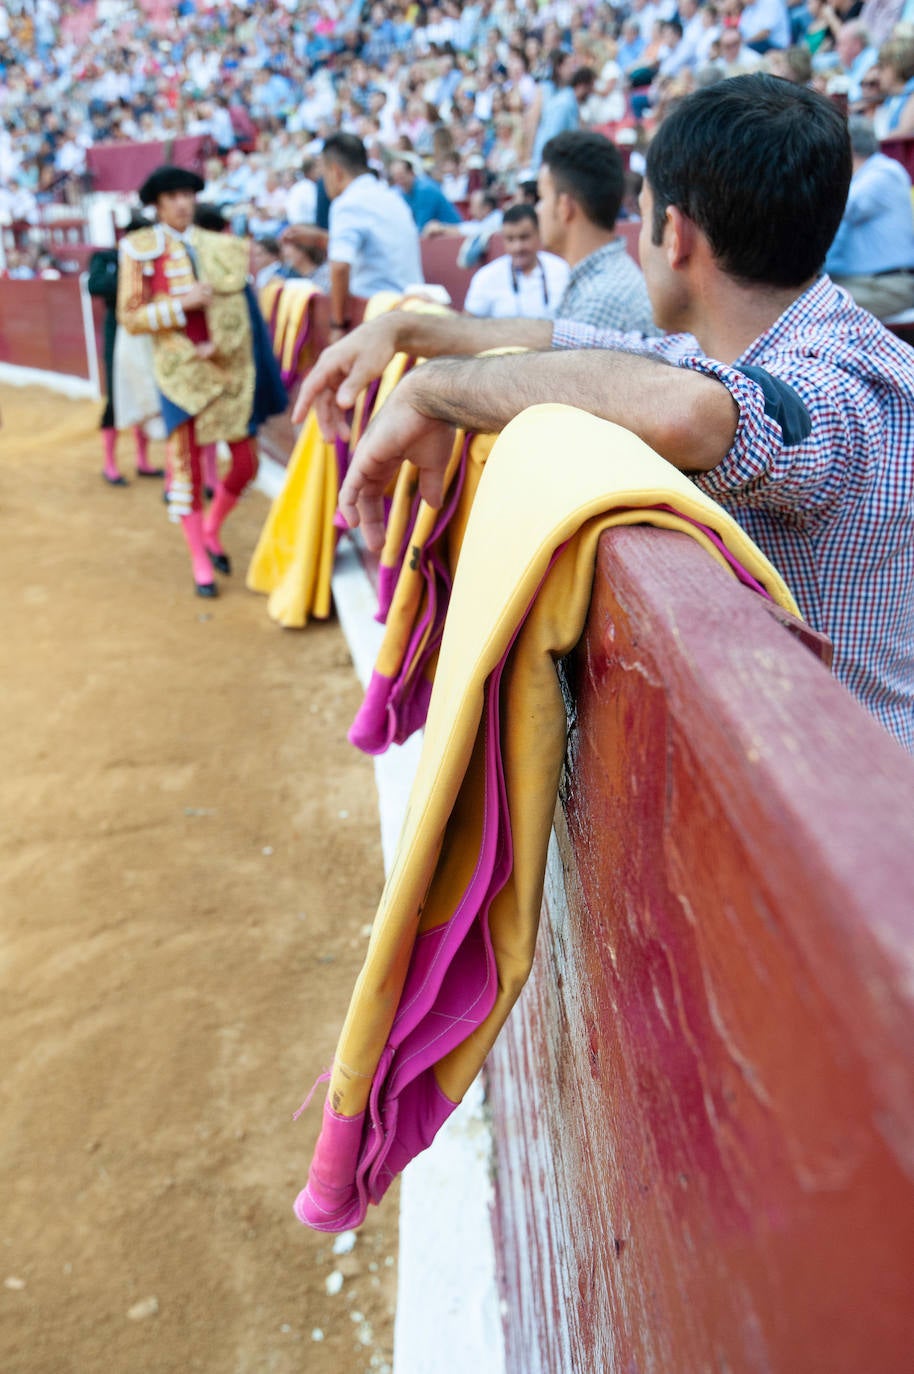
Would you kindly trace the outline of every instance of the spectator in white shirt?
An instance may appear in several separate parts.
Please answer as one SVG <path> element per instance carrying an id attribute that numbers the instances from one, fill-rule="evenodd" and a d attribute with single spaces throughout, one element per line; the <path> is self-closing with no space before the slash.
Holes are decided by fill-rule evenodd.
<path id="1" fill-rule="evenodd" d="M 286 218 L 290 224 L 311 224 L 316 221 L 318 192 L 315 177 L 316 163 L 314 159 L 308 158 L 302 163 L 301 174 L 288 191 L 286 202 Z"/>
<path id="2" fill-rule="evenodd" d="M 212 110 L 210 121 L 210 133 L 220 153 L 224 156 L 235 147 L 236 137 L 230 114 L 228 97 L 218 96 Z"/>
<path id="3" fill-rule="evenodd" d="M 369 297 L 383 290 L 402 291 L 408 286 L 423 282 L 418 230 L 405 200 L 399 193 L 380 181 L 369 171 L 365 146 L 356 135 L 337 133 L 325 140 L 322 156 L 323 178 L 330 204 L 328 258 L 330 267 L 331 339 L 336 340 L 350 327 L 349 296 Z"/>
<path id="4" fill-rule="evenodd" d="M 787 48 L 790 44 L 790 22 L 784 0 L 751 0 L 743 8 L 739 21 L 739 29 L 746 45 L 759 54 L 764 54 L 773 48 Z"/>
<path id="5" fill-rule="evenodd" d="M 723 69 L 724 77 L 730 77 L 747 74 L 757 70 L 763 65 L 763 58 L 756 52 L 745 44 L 738 29 L 728 27 L 722 29 L 718 42 L 718 59 Z"/>
<path id="6" fill-rule="evenodd" d="M 518 204 L 505 211 L 502 232 L 506 253 L 478 270 L 471 281 L 464 305 L 465 312 L 481 317 L 496 318 L 522 317 L 529 318 L 553 318 L 569 277 L 569 268 L 562 258 L 542 250 L 536 211 L 530 204 Z"/>
<path id="7" fill-rule="evenodd" d="M 678 16 L 683 28 L 682 35 L 675 47 L 663 60 L 660 65 L 660 76 L 674 76 L 684 69 L 693 68 L 697 65 L 700 46 L 705 30 L 705 19 L 698 5 L 698 0 L 678 0 Z"/>

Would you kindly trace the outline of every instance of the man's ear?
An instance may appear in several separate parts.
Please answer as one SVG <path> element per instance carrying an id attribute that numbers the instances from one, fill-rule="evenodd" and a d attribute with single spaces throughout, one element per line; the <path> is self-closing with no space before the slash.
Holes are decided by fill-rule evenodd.
<path id="1" fill-rule="evenodd" d="M 684 266 L 694 251 L 697 231 L 694 222 L 677 207 L 671 205 L 666 208 L 666 224 L 664 236 L 664 244 L 670 267 L 675 269 Z"/>
<path id="2" fill-rule="evenodd" d="M 570 222 L 579 212 L 579 208 L 576 202 L 568 192 L 560 192 L 556 198 L 556 208 L 558 217 L 561 223 L 566 224 Z"/>

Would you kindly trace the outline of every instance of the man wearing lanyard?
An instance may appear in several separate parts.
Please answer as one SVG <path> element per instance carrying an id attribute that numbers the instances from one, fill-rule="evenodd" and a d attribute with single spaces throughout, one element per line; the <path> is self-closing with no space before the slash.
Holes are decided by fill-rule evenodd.
<path id="1" fill-rule="evenodd" d="M 562 258 L 541 250 L 538 221 L 535 209 L 529 203 L 511 206 L 504 214 L 502 232 L 506 253 L 478 270 L 471 281 L 464 305 L 465 312 L 479 317 L 500 318 L 518 317 L 533 318 L 552 318 L 568 281 L 569 268 Z"/>

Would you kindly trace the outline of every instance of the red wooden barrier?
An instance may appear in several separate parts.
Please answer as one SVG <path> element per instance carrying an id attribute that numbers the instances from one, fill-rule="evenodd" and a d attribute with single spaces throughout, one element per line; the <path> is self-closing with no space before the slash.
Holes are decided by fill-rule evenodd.
<path id="1" fill-rule="evenodd" d="M 905 168 L 910 176 L 914 179 L 914 139 L 910 136 L 899 136 L 885 139 L 880 144 L 880 152 L 900 162 Z"/>
<path id="2" fill-rule="evenodd" d="M 457 257 L 465 242 L 464 238 L 453 235 L 441 235 L 433 238 L 421 240 L 421 260 L 426 283 L 442 285 L 448 290 L 454 309 L 461 310 L 475 269 L 468 269 L 457 266 Z M 490 240 L 485 261 L 491 261 L 504 251 L 501 236 L 497 235 Z"/>
<path id="3" fill-rule="evenodd" d="M 577 708 L 567 792 L 557 813 L 558 855 L 552 863 L 534 975 L 489 1062 L 498 1165 L 496 1208 L 510 1374 L 908 1374 L 914 1337 L 914 1110 L 912 936 L 914 932 L 914 763 L 771 617 L 683 535 L 626 528 L 603 537 L 588 627 L 571 665 Z"/>
<path id="4" fill-rule="evenodd" d="M 78 280 L 71 278 L 56 280 L 0 280 L 0 361 L 19 366 L 57 372 L 86 380 L 91 376 L 86 353 L 85 333 Z"/>

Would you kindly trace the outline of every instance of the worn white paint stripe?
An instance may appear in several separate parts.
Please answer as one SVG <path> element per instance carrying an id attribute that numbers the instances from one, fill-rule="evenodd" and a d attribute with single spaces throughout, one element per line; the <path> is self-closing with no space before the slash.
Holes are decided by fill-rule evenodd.
<path id="1" fill-rule="evenodd" d="M 89 380 L 7 363 L 0 363 L 0 382 L 15 386 L 41 385 L 52 391 L 76 399 L 100 399 L 98 385 Z"/>
<path id="2" fill-rule="evenodd" d="M 88 272 L 82 272 L 79 277 L 80 301 L 89 377 L 90 382 L 95 389 L 96 394 L 101 394 L 101 384 L 92 299 L 88 290 Z"/>

